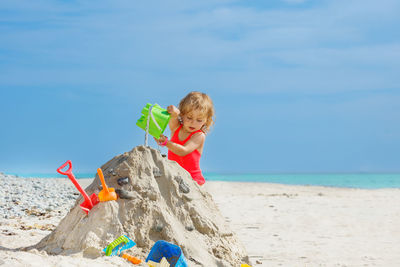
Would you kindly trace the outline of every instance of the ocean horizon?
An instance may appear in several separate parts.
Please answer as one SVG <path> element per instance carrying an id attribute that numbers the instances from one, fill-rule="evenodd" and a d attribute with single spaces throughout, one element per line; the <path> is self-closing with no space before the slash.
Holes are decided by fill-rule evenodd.
<path id="1" fill-rule="evenodd" d="M 393 188 L 400 188 L 400 173 L 223 173 L 205 172 L 204 176 L 207 181 L 247 182 L 274 183 L 280 184 L 295 185 L 322 186 L 352 188 L 370 189 Z M 39 178 L 66 178 L 66 176 L 56 173 L 7 173 L 5 174 L 15 175 L 19 177 L 26 178 L 32 177 Z M 94 178 L 97 173 L 73 173 L 77 179 L 90 178 Z"/>

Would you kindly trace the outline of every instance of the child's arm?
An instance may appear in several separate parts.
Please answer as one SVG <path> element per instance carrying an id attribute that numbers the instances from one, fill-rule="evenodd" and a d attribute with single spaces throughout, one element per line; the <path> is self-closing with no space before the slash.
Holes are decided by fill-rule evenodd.
<path id="1" fill-rule="evenodd" d="M 185 156 L 190 153 L 199 148 L 202 146 L 205 140 L 205 134 L 203 133 L 196 133 L 183 145 L 177 144 L 168 140 L 166 145 L 168 149 L 179 156 Z"/>
<path id="2" fill-rule="evenodd" d="M 171 105 L 167 107 L 167 112 L 171 114 L 171 119 L 170 117 L 169 125 L 171 133 L 171 134 L 175 132 L 175 130 L 179 127 L 180 123 L 178 118 L 180 113 L 179 109 L 174 106 L 175 105 Z"/>
<path id="3" fill-rule="evenodd" d="M 162 143 L 166 141 L 167 139 L 166 147 L 171 151 L 179 156 L 185 156 L 190 153 L 194 151 L 196 149 L 201 148 L 204 143 L 205 139 L 205 134 L 200 132 L 195 134 L 184 144 L 186 145 L 182 145 L 172 142 L 162 135 L 159 140 L 155 139 L 158 143 Z"/>

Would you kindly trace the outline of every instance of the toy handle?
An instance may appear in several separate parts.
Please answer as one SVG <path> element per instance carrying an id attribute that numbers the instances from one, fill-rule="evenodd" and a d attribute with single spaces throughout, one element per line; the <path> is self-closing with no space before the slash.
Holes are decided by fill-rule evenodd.
<path id="1" fill-rule="evenodd" d="M 104 180 L 104 178 L 102 170 L 99 168 L 98 167 L 97 172 L 98 174 L 102 184 L 103 190 L 105 190 L 108 194 L 109 192 L 109 190 Z"/>
<path id="2" fill-rule="evenodd" d="M 140 264 L 141 262 L 141 260 L 140 259 L 130 255 L 126 254 L 122 254 L 121 257 L 124 258 L 134 264 Z"/>
<path id="3" fill-rule="evenodd" d="M 66 162 L 61 166 L 57 169 L 57 172 L 63 175 L 73 175 L 72 172 L 72 162 L 69 160 Z M 69 165 L 69 167 L 66 171 L 62 172 L 64 171 L 60 171 L 67 165 Z"/>
<path id="4" fill-rule="evenodd" d="M 58 172 L 63 175 L 67 175 L 68 177 L 78 190 L 81 193 L 85 200 L 86 201 L 93 207 L 92 202 L 91 200 L 83 189 L 77 181 L 75 177 L 72 172 L 72 162 L 69 160 L 62 165 L 62 166 L 57 169 L 57 173 Z M 64 171 L 60 171 L 67 165 L 69 165 L 69 166 L 68 170 Z"/>
<path id="5" fill-rule="evenodd" d="M 115 247 L 116 247 L 122 243 L 127 244 L 128 244 L 129 240 L 128 238 L 122 235 L 123 236 L 121 236 L 109 244 L 106 249 L 106 256 L 110 256 Z"/>

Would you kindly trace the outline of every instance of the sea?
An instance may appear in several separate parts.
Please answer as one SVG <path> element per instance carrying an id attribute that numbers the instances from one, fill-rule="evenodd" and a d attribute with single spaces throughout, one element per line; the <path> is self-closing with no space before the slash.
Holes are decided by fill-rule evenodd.
<path id="1" fill-rule="evenodd" d="M 292 185 L 326 186 L 331 187 L 357 188 L 366 189 L 396 188 L 400 188 L 400 173 L 319 173 L 300 173 L 302 174 L 294 173 L 286 174 L 280 173 L 276 174 L 266 173 L 251 173 L 253 174 L 245 173 L 241 174 L 237 173 L 209 173 L 205 172 L 204 176 L 207 181 L 247 182 L 266 183 L 274 183 Z M 16 173 L 7 173 L 23 177 L 54 178 L 54 177 L 63 178 L 67 177 L 56 173 L 49 173 L 45 174 L 31 173 L 20 174 Z M 76 173 L 74 174 L 77 179 L 84 178 L 91 178 L 95 176 L 95 173 Z"/>

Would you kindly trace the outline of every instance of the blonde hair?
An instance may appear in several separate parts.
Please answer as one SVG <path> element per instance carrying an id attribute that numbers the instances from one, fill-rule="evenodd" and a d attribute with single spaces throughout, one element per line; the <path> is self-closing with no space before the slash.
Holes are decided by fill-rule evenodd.
<path id="1" fill-rule="evenodd" d="M 214 108 L 213 103 L 211 99 L 207 94 L 199 92 L 193 91 L 195 92 L 191 92 L 187 95 L 180 101 L 179 106 L 180 114 L 183 115 L 190 113 L 193 109 L 199 111 L 202 116 L 203 114 L 205 119 L 206 117 L 206 121 L 202 128 L 203 132 L 208 132 L 210 128 L 214 123 L 215 117 L 214 112 Z"/>

